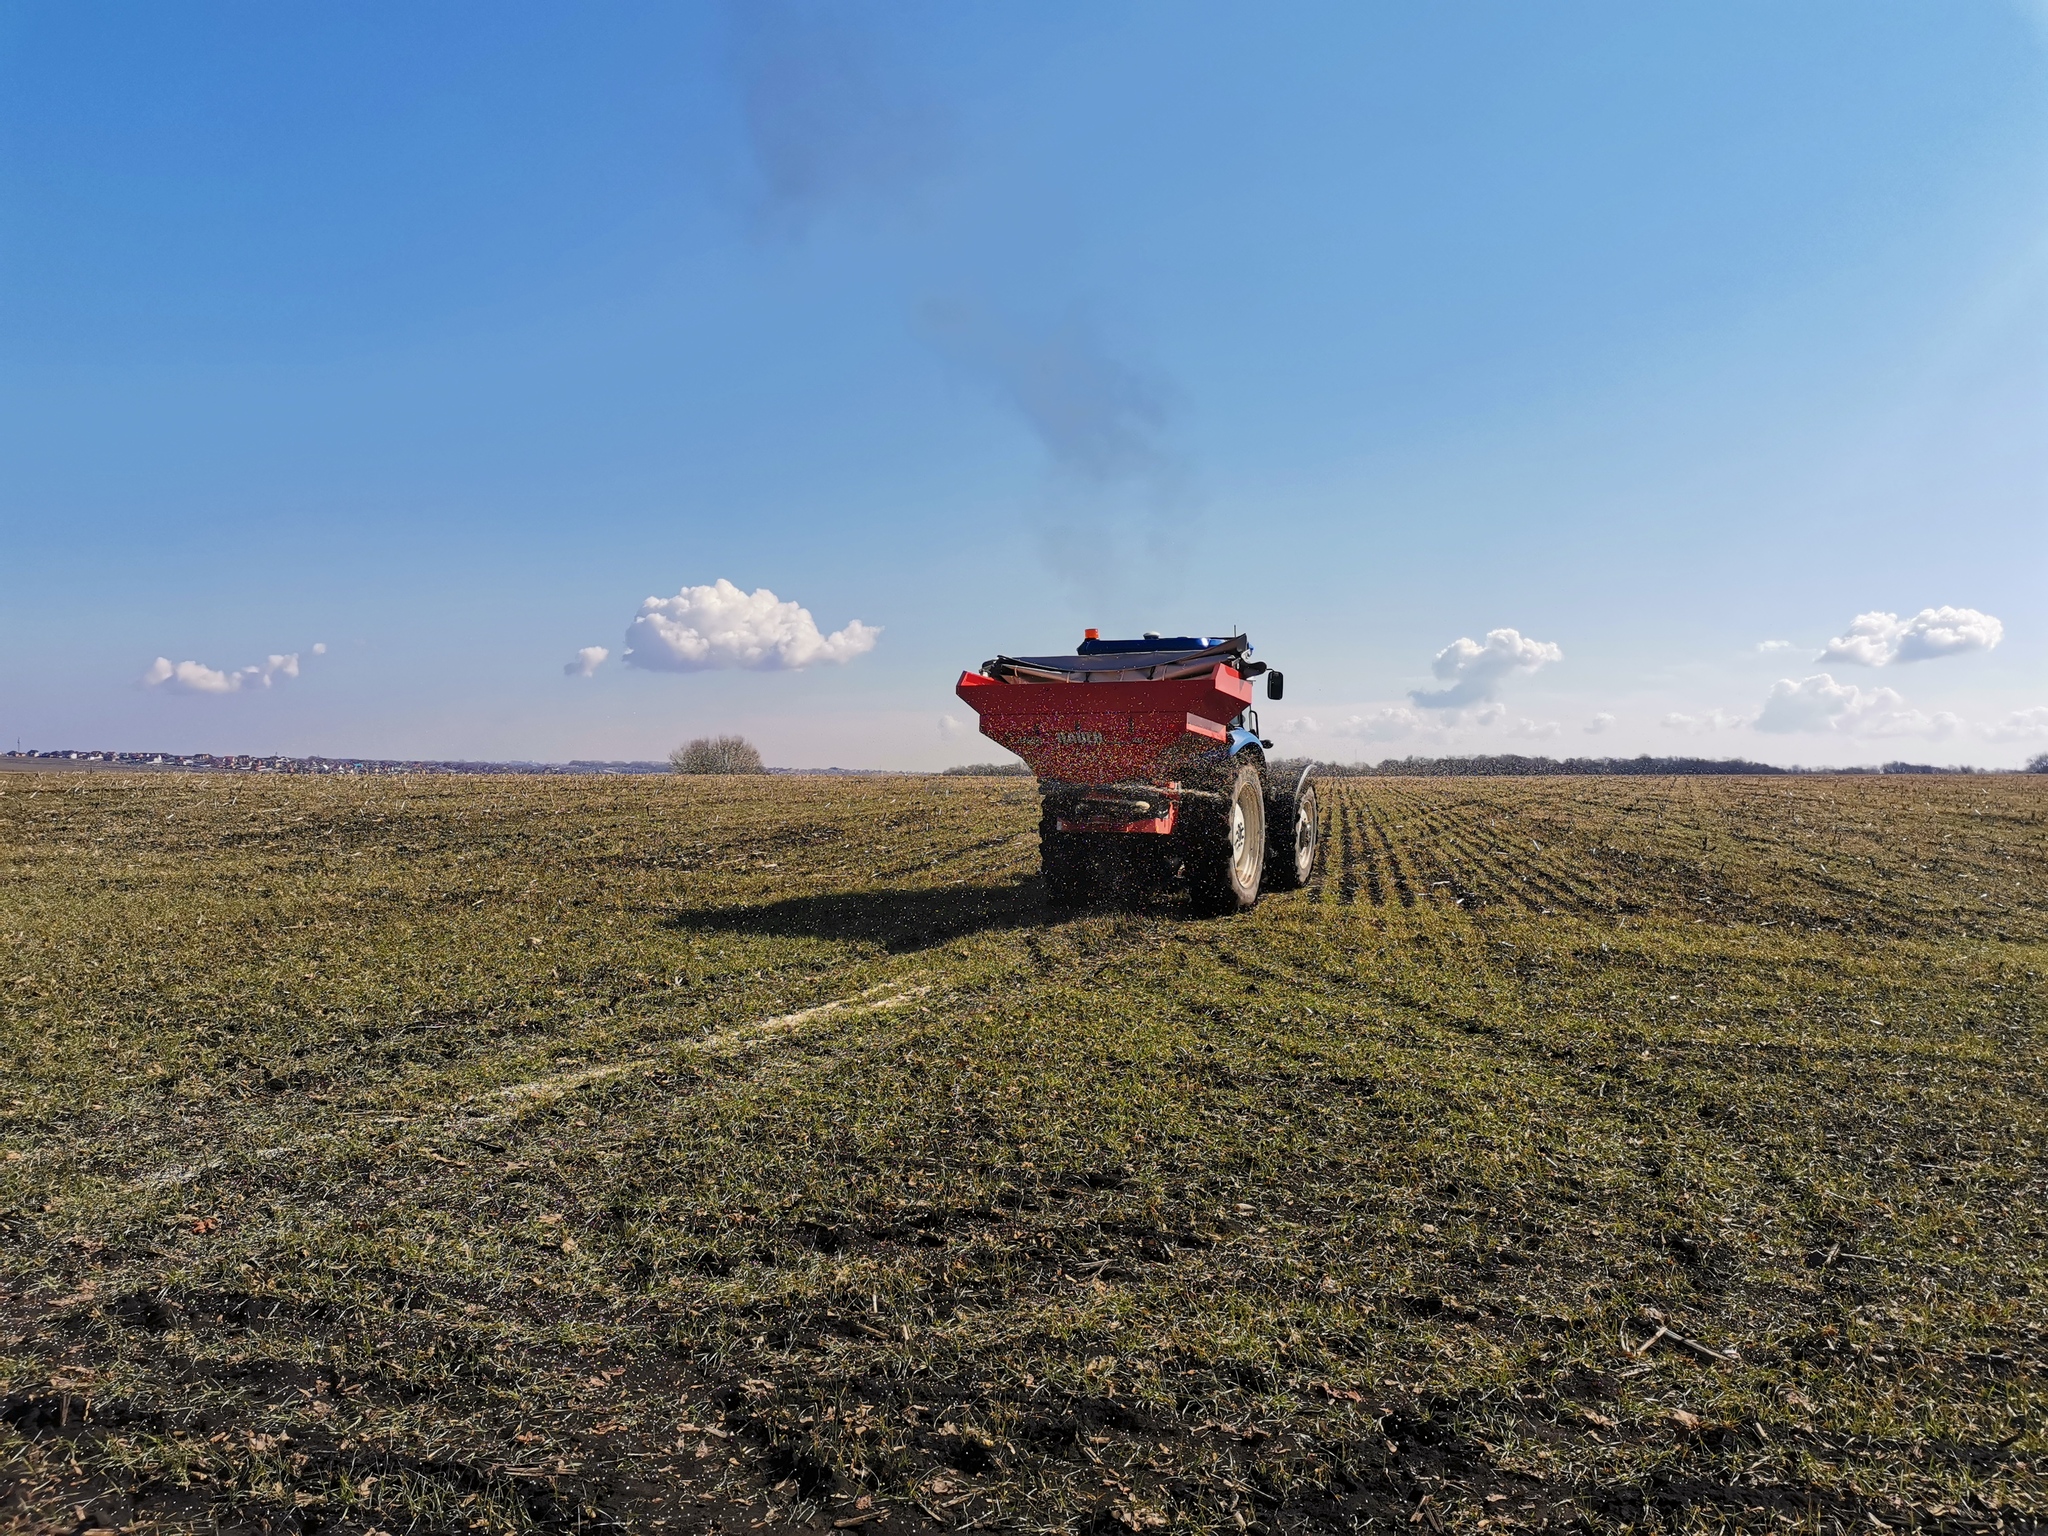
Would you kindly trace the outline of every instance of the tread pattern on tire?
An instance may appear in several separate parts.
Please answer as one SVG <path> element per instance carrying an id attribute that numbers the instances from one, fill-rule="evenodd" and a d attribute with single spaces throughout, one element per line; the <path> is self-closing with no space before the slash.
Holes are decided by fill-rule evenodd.
<path id="1" fill-rule="evenodd" d="M 1255 836 L 1261 854 L 1260 878 L 1254 880 L 1249 894 L 1239 892 L 1232 879 L 1229 819 L 1231 802 L 1241 793 L 1248 775 L 1251 782 L 1251 796 L 1263 820 L 1265 801 L 1263 775 L 1257 763 L 1239 760 L 1222 784 L 1227 800 L 1214 810 L 1206 809 L 1189 830 L 1186 870 L 1189 887 L 1197 911 L 1209 916 L 1228 915 L 1255 906 L 1263 881 L 1265 835 L 1263 825 Z"/>
<path id="2" fill-rule="evenodd" d="M 1266 889 L 1276 891 L 1297 890 L 1305 887 L 1312 881 L 1315 863 L 1320 854 L 1320 831 L 1306 871 L 1299 869 L 1296 837 L 1302 797 L 1308 800 L 1311 817 L 1319 813 L 1314 781 L 1301 783 L 1297 791 L 1289 791 L 1269 797 L 1267 804 L 1268 824 L 1267 857 L 1263 883 Z"/>

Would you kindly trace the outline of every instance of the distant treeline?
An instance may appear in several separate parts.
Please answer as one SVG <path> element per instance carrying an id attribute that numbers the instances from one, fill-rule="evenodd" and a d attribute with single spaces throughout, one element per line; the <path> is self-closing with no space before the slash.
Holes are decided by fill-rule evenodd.
<path id="1" fill-rule="evenodd" d="M 463 760 L 388 760 L 243 754 L 177 753 L 56 749 L 0 752 L 0 767 L 29 767 L 44 764 L 106 768 L 331 776 L 389 776 L 419 774 L 619 775 L 669 772 L 667 763 L 628 761 L 574 761 L 566 763 L 494 762 Z"/>
<path id="2" fill-rule="evenodd" d="M 1377 764 L 1351 764 L 1293 759 L 1274 763 L 1275 774 L 1290 776 L 1311 765 L 1320 777 L 1391 776 L 1432 777 L 1475 776 L 1550 776 L 1793 775 L 1817 773 L 1914 774 L 1976 773 L 1986 770 L 1894 762 L 1879 767 L 1825 768 L 1791 768 L 1739 759 L 1709 759 L 1693 757 L 1577 758 L 1560 759 L 1507 754 L 1450 757 L 1386 759 Z"/>
<path id="3" fill-rule="evenodd" d="M 303 775 L 355 775 L 388 776 L 420 774 L 505 775 L 660 775 L 675 771 L 673 762 L 573 760 L 565 763 L 503 762 L 460 760 L 390 760 L 244 755 L 188 754 L 64 749 L 0 752 L 0 769 L 53 766 Z M 888 774 L 896 771 L 846 768 L 798 769 L 768 767 L 760 771 L 776 776 L 859 776 Z"/>

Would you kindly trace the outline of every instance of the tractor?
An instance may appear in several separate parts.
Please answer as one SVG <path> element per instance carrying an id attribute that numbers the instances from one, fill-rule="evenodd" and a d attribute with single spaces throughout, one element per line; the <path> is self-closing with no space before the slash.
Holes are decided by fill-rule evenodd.
<path id="1" fill-rule="evenodd" d="M 1073 655 L 997 657 L 960 676 L 955 693 L 978 714 L 982 733 L 1023 759 L 1037 776 L 1042 804 L 1039 834 L 1043 881 L 1050 901 L 1069 908 L 1117 891 L 1161 890 L 1183 881 L 1198 911 L 1218 916 L 1250 909 L 1265 889 L 1299 889 L 1311 880 L 1318 850 L 1317 796 L 1307 768 L 1289 784 L 1273 782 L 1255 708 L 1253 679 L 1264 675 L 1268 700 L 1283 697 L 1284 677 L 1251 657 L 1248 637 L 1165 637 L 1151 632 L 1136 640 L 1104 640 L 1091 628 Z"/>

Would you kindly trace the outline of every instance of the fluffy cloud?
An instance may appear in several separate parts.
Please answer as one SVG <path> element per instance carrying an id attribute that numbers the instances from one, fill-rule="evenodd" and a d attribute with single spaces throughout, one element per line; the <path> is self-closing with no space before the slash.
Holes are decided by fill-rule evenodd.
<path id="1" fill-rule="evenodd" d="M 1391 706 L 1362 715 L 1354 715 L 1332 728 L 1333 734 L 1371 741 L 1390 741 L 1411 735 L 1431 724 L 1406 706 Z"/>
<path id="2" fill-rule="evenodd" d="M 1692 715 L 1679 712 L 1668 713 L 1661 718 L 1660 724 L 1667 728 L 1690 734 L 1703 734 L 1736 727 L 1747 722 L 1744 716 L 1716 709 L 1697 715 Z"/>
<path id="3" fill-rule="evenodd" d="M 229 671 L 219 670 L 191 660 L 174 663 L 162 655 L 156 658 L 141 679 L 144 687 L 182 693 L 205 694 L 224 694 L 240 692 L 245 688 L 269 688 L 277 676 L 295 677 L 299 675 L 299 653 L 270 654 L 263 663 Z M 316 646 L 316 652 L 324 650 L 324 646 Z"/>
<path id="4" fill-rule="evenodd" d="M 1866 714 L 1895 708 L 1904 702 L 1894 690 L 1883 688 L 1866 691 L 1855 685 L 1839 684 L 1825 672 L 1800 680 L 1782 679 L 1774 685 L 1756 721 L 1756 729 L 1768 732 L 1787 732 L 1852 729 L 1859 718 Z"/>
<path id="5" fill-rule="evenodd" d="M 1586 734 L 1602 734 L 1615 723 L 1615 717 L 1612 713 L 1601 712 L 1594 715 L 1582 729 Z"/>
<path id="6" fill-rule="evenodd" d="M 1821 673 L 1800 680 L 1782 679 L 1774 685 L 1755 723 L 1757 730 L 1778 733 L 1809 731 L 1855 731 L 1876 718 L 1900 714 L 1905 701 L 1895 690 L 1883 687 L 1867 690 L 1852 684 L 1838 684 L 1829 673 Z"/>
<path id="7" fill-rule="evenodd" d="M 799 669 L 817 662 L 844 663 L 872 649 L 882 629 L 853 620 L 830 636 L 822 634 L 808 611 L 795 602 L 781 600 L 765 587 L 746 594 L 722 577 L 712 585 L 683 588 L 674 598 L 647 598 L 626 632 L 625 664 L 649 670 L 688 671 L 740 668 L 763 670 Z"/>
<path id="8" fill-rule="evenodd" d="M 1883 611 L 1858 615 L 1845 634 L 1831 639 L 1817 659 L 1877 667 L 1992 649 L 2002 640 L 2003 626 L 1998 619 L 1973 609 L 1945 607 L 1924 609 L 1907 620 Z"/>
<path id="9" fill-rule="evenodd" d="M 1501 727 L 1508 736 L 1545 740 L 1562 734 L 1562 723 L 1521 717 L 1509 722 L 1505 705 L 1495 700 L 1458 712 L 1426 712 L 1404 705 L 1390 705 L 1329 722 L 1307 715 L 1292 717 L 1283 722 L 1286 732 L 1352 739 L 1367 742 L 1389 742 L 1418 737 L 1447 746 L 1458 739 L 1457 733 L 1462 727 Z M 1611 722 L 1612 716 L 1596 717 Z"/>
<path id="10" fill-rule="evenodd" d="M 1457 710 L 1494 701 L 1501 683 L 1514 673 L 1528 673 L 1562 658 L 1560 646 L 1527 638 L 1511 627 L 1489 631 L 1483 644 L 1464 636 L 1439 652 L 1432 662 L 1432 673 L 1447 686 L 1434 691 L 1413 690 L 1409 697 L 1418 707 L 1435 710 Z"/>
<path id="11" fill-rule="evenodd" d="M 564 675 L 590 677 L 610 655 L 609 649 L 602 646 L 588 646 L 579 649 L 575 658 L 563 666 Z"/>
<path id="12" fill-rule="evenodd" d="M 1913 737 L 1931 740 L 1942 740 L 1954 735 L 1962 726 L 1961 718 L 1945 710 L 1929 715 L 1917 709 L 1899 709 L 1869 714 L 1856 723 L 1859 734 L 1876 737 Z"/>
<path id="13" fill-rule="evenodd" d="M 2012 712 L 2004 720 L 1982 726 L 1981 733 L 1992 741 L 2028 741 L 2048 738 L 2048 707 L 2036 707 Z"/>
<path id="14" fill-rule="evenodd" d="M 940 714 L 938 721 L 938 732 L 942 740 L 951 741 L 962 739 L 974 735 L 975 731 L 958 718 L 948 714 Z"/>
<path id="15" fill-rule="evenodd" d="M 1759 642 L 1755 648 L 1757 654 L 1768 655 L 1794 649 L 1794 642 L 1783 640 L 1772 639 Z"/>
<path id="16" fill-rule="evenodd" d="M 1824 731 L 1876 738 L 1907 737 L 1941 741 L 1957 733 L 1964 723 L 1954 714 L 1944 711 L 1931 714 L 1907 707 L 1899 692 L 1887 687 L 1868 689 L 1836 682 L 1830 674 L 1822 673 L 1797 681 L 1782 678 L 1773 687 L 1754 723 L 1756 730 L 1778 733 Z"/>
<path id="17" fill-rule="evenodd" d="M 1288 732 L 1343 737 L 1369 741 L 1388 741 L 1439 729 L 1439 723 L 1405 706 L 1392 706 L 1361 714 L 1355 714 L 1328 726 L 1315 717 L 1305 715 L 1288 719 L 1284 724 Z"/>

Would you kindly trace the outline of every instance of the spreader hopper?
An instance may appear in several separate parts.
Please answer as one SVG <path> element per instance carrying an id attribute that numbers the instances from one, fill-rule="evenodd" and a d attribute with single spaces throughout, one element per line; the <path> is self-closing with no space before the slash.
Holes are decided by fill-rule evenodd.
<path id="1" fill-rule="evenodd" d="M 1252 906 L 1263 885 L 1305 885 L 1312 872 L 1317 841 L 1314 793 L 1305 771 L 1289 790 L 1269 784 L 1251 678 L 1267 674 L 1269 698 L 1280 698 L 1282 677 L 1249 658 L 1252 648 L 1245 636 L 1103 641 L 1092 631 L 1073 655 L 995 658 L 957 681 L 956 694 L 979 715 L 982 733 L 1022 758 L 1038 776 L 1043 804 L 1040 853 L 1049 895 L 1069 905 L 1106 886 L 1186 878 L 1200 905 L 1220 912 Z"/>

